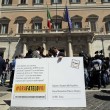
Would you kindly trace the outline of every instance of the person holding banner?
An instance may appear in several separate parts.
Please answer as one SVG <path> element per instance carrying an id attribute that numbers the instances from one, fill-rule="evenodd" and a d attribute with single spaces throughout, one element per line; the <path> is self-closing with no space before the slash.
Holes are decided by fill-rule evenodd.
<path id="1" fill-rule="evenodd" d="M 55 57 L 60 57 L 60 56 L 64 57 L 65 56 L 64 53 L 59 51 L 56 47 L 52 47 L 53 50 L 55 54 L 54 58 Z"/>
<path id="2" fill-rule="evenodd" d="M 51 47 L 53 48 L 50 48 L 47 55 L 45 56 L 48 57 L 53 58 L 58 57 L 57 63 L 58 62 L 59 63 L 65 55 L 64 56 L 64 52 L 59 51 L 56 47 Z"/>
<path id="3" fill-rule="evenodd" d="M 64 53 L 59 51 L 56 47 L 52 47 L 53 52 L 54 54 L 53 53 L 54 57 L 58 57 L 57 63 L 59 63 L 65 55 L 64 54 Z"/>
<path id="4" fill-rule="evenodd" d="M 41 58 L 46 56 L 44 55 L 43 54 L 44 48 L 40 46 L 38 46 L 38 47 L 34 52 L 33 50 L 32 57 L 33 58 Z"/>

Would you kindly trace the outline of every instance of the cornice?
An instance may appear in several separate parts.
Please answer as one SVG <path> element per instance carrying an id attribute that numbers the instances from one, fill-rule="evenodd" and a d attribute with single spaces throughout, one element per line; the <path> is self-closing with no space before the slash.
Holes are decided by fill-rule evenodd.
<path id="1" fill-rule="evenodd" d="M 25 7 L 19 6 L 2 6 L 0 9 L 1 12 L 5 12 L 6 11 L 7 12 L 12 11 L 10 12 L 19 11 L 44 11 L 48 8 L 47 7 L 46 5 L 41 5 L 43 6 L 23 6 Z M 110 9 L 110 5 L 76 5 L 78 6 L 74 5 L 76 6 L 71 5 L 73 6 L 69 5 L 68 8 L 70 10 L 86 10 L 90 9 L 97 10 L 106 10 Z M 65 6 L 63 5 L 59 5 L 61 6 L 57 6 L 57 10 L 64 10 Z M 48 7 L 50 8 L 48 9 L 52 10 L 56 10 L 56 6 L 54 5 L 55 6 L 52 5 Z"/>
<path id="2" fill-rule="evenodd" d="M 0 37 L 0 42 L 18 42 L 18 41 L 20 37 Z"/>
<path id="3" fill-rule="evenodd" d="M 103 40 L 101 39 L 106 40 L 110 40 L 110 35 L 95 35 L 94 38 L 94 40 Z"/>

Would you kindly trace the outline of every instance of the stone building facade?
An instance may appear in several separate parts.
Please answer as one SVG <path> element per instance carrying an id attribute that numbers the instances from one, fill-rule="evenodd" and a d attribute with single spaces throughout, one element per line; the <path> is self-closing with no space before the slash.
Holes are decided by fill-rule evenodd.
<path id="1" fill-rule="evenodd" d="M 50 47 L 55 46 L 59 49 L 63 49 L 65 51 L 65 55 L 68 56 L 78 56 L 79 52 L 83 51 L 92 56 L 94 56 L 94 52 L 98 50 L 104 50 L 104 54 L 106 57 L 110 56 L 110 1 L 108 0 L 1 0 L 0 7 L 0 52 L 2 52 L 5 59 L 7 58 L 11 59 L 16 55 L 18 55 L 22 53 L 25 55 L 28 49 L 30 49 L 35 50 L 38 45 L 40 45 L 44 47 L 44 54 L 46 54 Z M 69 15 L 71 19 L 73 28 L 72 27 L 71 32 L 69 32 L 68 27 L 68 23 L 64 21 L 64 16 L 63 18 L 64 13 L 65 5 L 68 5 Z M 48 29 L 47 24 L 47 4 L 48 6 L 51 17 L 52 25 L 52 29 L 50 30 Z"/>

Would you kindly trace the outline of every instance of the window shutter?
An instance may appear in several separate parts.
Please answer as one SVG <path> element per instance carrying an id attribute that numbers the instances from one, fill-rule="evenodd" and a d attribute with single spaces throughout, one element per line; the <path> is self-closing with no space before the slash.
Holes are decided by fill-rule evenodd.
<path id="1" fill-rule="evenodd" d="M 9 4 L 12 4 L 12 0 L 9 0 Z"/>
<path id="2" fill-rule="evenodd" d="M 91 21 L 91 31 L 95 32 L 96 30 L 96 22 L 95 21 Z"/>
<path id="3" fill-rule="evenodd" d="M 26 0 L 21 0 L 21 4 L 26 4 Z"/>
<path id="4" fill-rule="evenodd" d="M 61 0 L 58 0 L 58 3 L 61 3 Z"/>
<path id="5" fill-rule="evenodd" d="M 26 4 L 26 0 L 24 0 L 24 4 Z"/>
<path id="6" fill-rule="evenodd" d="M 72 0 L 69 0 L 70 3 L 72 3 Z"/>
<path id="7" fill-rule="evenodd" d="M 106 22 L 105 25 L 106 32 L 108 32 L 109 31 L 108 22 Z"/>
<path id="8" fill-rule="evenodd" d="M 21 0 L 21 4 L 23 4 L 23 0 Z"/>
<path id="9" fill-rule="evenodd" d="M 54 0 L 51 0 L 51 4 L 55 3 L 54 2 Z"/>
<path id="10" fill-rule="evenodd" d="M 19 33 L 23 33 L 24 25 L 23 23 L 19 23 L 18 32 Z"/>
<path id="11" fill-rule="evenodd" d="M 37 23 L 34 23 L 34 30 L 37 30 Z"/>
<path id="12" fill-rule="evenodd" d="M 59 3 L 62 3 L 62 0 L 59 0 Z"/>
<path id="13" fill-rule="evenodd" d="M 33 0 L 33 4 L 35 4 L 35 0 Z"/>
<path id="14" fill-rule="evenodd" d="M 57 23 L 56 27 L 57 25 L 57 29 L 61 29 L 62 27 L 62 23 L 60 22 L 58 23 Z"/>
<path id="15" fill-rule="evenodd" d="M 43 0 L 39 0 L 42 2 L 39 3 L 43 3 Z"/>
<path id="16" fill-rule="evenodd" d="M 40 29 L 42 29 L 42 23 L 40 23 Z"/>
<path id="17" fill-rule="evenodd" d="M 4 32 L 8 33 L 8 24 L 6 24 L 6 31 Z"/>
<path id="18" fill-rule="evenodd" d="M 82 22 L 79 22 L 79 28 L 82 28 Z"/>
<path id="19" fill-rule="evenodd" d="M 1 23 L 0 25 L 0 35 L 1 33 Z"/>
<path id="20" fill-rule="evenodd" d="M 4 4 L 4 0 L 2 0 L 2 4 Z"/>

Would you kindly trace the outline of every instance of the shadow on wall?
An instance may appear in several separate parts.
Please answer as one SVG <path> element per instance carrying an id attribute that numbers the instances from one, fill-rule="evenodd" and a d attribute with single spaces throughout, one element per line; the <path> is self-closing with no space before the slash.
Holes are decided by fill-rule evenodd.
<path id="1" fill-rule="evenodd" d="M 16 58 L 14 57 L 17 56 L 21 54 L 22 52 L 23 46 L 22 39 L 19 39 L 19 40 L 16 46 L 15 52 L 12 58 Z"/>

